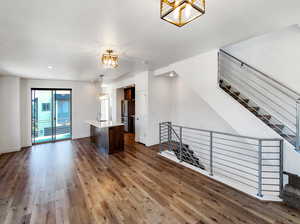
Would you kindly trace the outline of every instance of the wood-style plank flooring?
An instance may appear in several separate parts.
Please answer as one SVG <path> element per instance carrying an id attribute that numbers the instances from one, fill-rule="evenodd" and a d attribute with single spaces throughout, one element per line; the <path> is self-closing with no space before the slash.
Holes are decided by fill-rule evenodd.
<path id="1" fill-rule="evenodd" d="M 214 223 L 226 224 L 241 223 L 255 224 L 266 223 L 300 223 L 300 211 L 289 208 L 279 203 L 271 203 L 261 202 L 222 184 L 216 182 L 189 169 L 159 156 L 156 149 L 147 147 L 135 143 L 127 136 L 125 152 L 109 156 L 99 155 L 88 139 L 84 139 L 38 145 L 21 151 L 0 156 L 0 224 L 26 224 L 63 223 L 71 224 L 122 223 L 132 224 L 139 223 L 155 224 L 160 223 L 182 224 L 187 223 L 195 224 Z"/>

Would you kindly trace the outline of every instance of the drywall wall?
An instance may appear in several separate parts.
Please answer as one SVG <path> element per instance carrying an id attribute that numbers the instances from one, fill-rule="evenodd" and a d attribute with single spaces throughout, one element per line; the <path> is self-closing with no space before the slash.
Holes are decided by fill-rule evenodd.
<path id="1" fill-rule="evenodd" d="M 218 74 L 218 62 L 217 55 L 218 51 L 217 49 L 194 57 L 183 60 L 170 65 L 165 68 L 161 68 L 153 72 L 156 75 L 165 74 L 171 71 L 175 71 L 189 89 L 193 91 L 208 104 L 211 108 L 215 112 L 240 135 L 250 136 L 262 138 L 278 138 L 280 136 L 258 119 L 245 108 L 243 107 L 230 96 L 221 89 L 219 88 L 217 80 Z M 284 160 L 284 167 L 286 171 L 300 174 L 300 155 L 294 151 L 289 143 L 285 143 Z"/>
<path id="2" fill-rule="evenodd" d="M 235 130 L 219 115 L 192 89 L 184 82 L 182 77 L 178 76 L 173 77 L 169 77 L 167 73 L 163 75 L 157 76 L 151 75 L 149 81 L 149 122 L 149 144 L 154 145 L 159 143 L 159 122 L 166 121 L 170 121 L 175 124 L 191 127 L 196 127 L 206 129 L 235 133 Z"/>
<path id="3" fill-rule="evenodd" d="M 300 68 L 299 64 L 300 52 L 300 25 L 294 25 L 281 30 L 260 36 L 222 48 L 236 57 L 255 67 L 295 90 L 300 93 Z"/>
<path id="4" fill-rule="evenodd" d="M 78 138 L 87 137 L 90 135 L 89 125 L 84 122 L 87 120 L 92 120 L 96 119 L 97 107 L 98 104 L 97 99 L 96 89 L 93 83 L 89 82 L 71 81 L 40 80 L 28 79 L 21 79 L 21 126 L 22 146 L 27 146 L 31 145 L 31 135 L 30 131 L 31 127 L 31 88 L 68 88 L 72 89 L 72 139 Z"/>
<path id="5" fill-rule="evenodd" d="M 190 127 L 196 127 L 204 129 L 212 130 L 216 130 L 225 132 L 236 133 L 234 129 L 206 102 L 202 98 L 196 91 L 189 87 L 182 76 L 177 76 L 179 77 L 174 78 L 172 84 L 172 89 L 177 91 L 173 91 L 173 98 L 172 111 L 171 116 L 172 122 L 182 125 Z"/>
<path id="6" fill-rule="evenodd" d="M 21 146 L 20 129 L 20 80 L 18 77 L 8 76 L 0 76 L 0 115 L 1 113 L 0 120 L 0 154 L 20 150 Z"/>
<path id="7" fill-rule="evenodd" d="M 163 76 L 155 76 L 151 74 L 149 77 L 149 114 L 148 131 L 147 136 L 148 134 L 148 141 L 149 145 L 154 145 L 159 143 L 159 123 L 165 121 L 171 121 L 172 106 L 173 100 L 173 96 L 172 85 L 173 79 L 169 77 Z"/>

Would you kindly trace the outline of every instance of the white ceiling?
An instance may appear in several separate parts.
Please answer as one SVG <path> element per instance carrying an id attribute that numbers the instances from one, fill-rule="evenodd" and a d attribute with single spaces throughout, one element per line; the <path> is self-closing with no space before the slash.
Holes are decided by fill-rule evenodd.
<path id="1" fill-rule="evenodd" d="M 80 80 L 89 80 L 94 79 L 101 73 L 105 74 L 107 80 L 112 79 L 124 74 L 149 68 L 154 69 L 193 55 L 234 42 L 300 22 L 300 0 L 283 1 L 275 0 L 232 0 L 228 1 L 212 0 L 207 0 L 207 13 L 198 19 L 182 28 L 169 24 L 159 18 L 160 0 L 53 0 L 49 1 L 33 0 L 10 0 L 1 2 L 0 13 L 0 73 L 34 78 Z M 99 56 L 108 48 L 112 48 L 122 55 L 119 68 L 114 70 L 105 70 L 100 63 Z M 53 70 L 47 67 L 53 65 Z"/>

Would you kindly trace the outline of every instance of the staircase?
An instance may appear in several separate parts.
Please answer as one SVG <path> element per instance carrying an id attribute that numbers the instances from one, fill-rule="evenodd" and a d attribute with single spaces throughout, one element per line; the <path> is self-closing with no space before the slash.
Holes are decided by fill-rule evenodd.
<path id="1" fill-rule="evenodd" d="M 219 86 L 222 89 L 259 119 L 271 128 L 287 141 L 295 147 L 295 150 L 299 151 L 300 138 L 299 137 L 299 128 L 300 108 L 299 104 L 300 94 L 292 90 L 288 87 L 255 68 L 224 51 L 220 49 L 219 56 Z"/>

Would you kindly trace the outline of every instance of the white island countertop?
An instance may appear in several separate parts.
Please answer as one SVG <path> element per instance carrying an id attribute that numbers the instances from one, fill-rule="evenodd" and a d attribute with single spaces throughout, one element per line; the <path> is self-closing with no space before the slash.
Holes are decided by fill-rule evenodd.
<path id="1" fill-rule="evenodd" d="M 107 128 L 112 127 L 121 126 L 125 125 L 123 123 L 119 123 L 110 121 L 102 121 L 100 122 L 96 120 L 89 120 L 85 122 L 93 126 L 100 128 Z"/>

